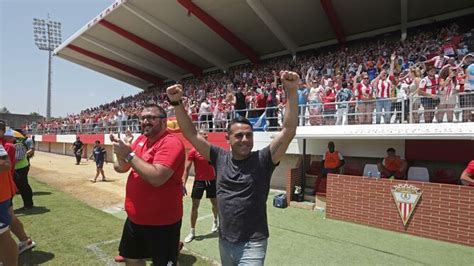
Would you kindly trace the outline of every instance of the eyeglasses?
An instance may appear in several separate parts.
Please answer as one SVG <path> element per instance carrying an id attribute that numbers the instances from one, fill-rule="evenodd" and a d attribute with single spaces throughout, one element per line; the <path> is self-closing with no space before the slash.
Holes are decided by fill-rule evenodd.
<path id="1" fill-rule="evenodd" d="M 367 77 L 362 78 L 365 80 L 366 80 L 370 79 Z"/>
<path id="2" fill-rule="evenodd" d="M 140 121 L 142 121 L 146 120 L 150 121 L 160 118 L 158 119 L 167 118 L 164 116 L 160 116 L 146 115 L 148 116 L 144 116 L 140 117 Z"/>

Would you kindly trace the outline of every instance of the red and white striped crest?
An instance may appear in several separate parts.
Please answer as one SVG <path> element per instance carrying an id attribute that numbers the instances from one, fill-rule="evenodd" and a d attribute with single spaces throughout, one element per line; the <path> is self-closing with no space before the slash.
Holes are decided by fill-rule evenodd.
<path id="1" fill-rule="evenodd" d="M 401 218 L 404 225 L 405 226 L 410 218 L 418 202 L 421 197 L 422 193 L 418 188 L 412 185 L 404 184 L 400 184 L 393 187 L 391 191 L 398 210 Z"/>

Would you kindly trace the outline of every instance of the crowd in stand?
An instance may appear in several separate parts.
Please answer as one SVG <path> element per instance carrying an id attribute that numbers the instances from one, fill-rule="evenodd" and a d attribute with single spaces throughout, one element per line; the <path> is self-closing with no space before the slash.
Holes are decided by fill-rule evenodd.
<path id="1" fill-rule="evenodd" d="M 379 123 L 430 122 L 474 121 L 471 112 L 474 106 L 474 86 L 467 86 L 467 66 L 472 65 L 474 58 L 467 55 L 474 50 L 474 30 L 460 28 L 456 23 L 440 27 L 422 28 L 409 34 L 406 40 L 400 42 L 398 33 L 349 43 L 345 48 L 331 47 L 303 52 L 295 56 L 286 56 L 265 60 L 259 66 L 249 64 L 232 67 L 227 73 L 218 71 L 182 80 L 186 91 L 184 104 L 193 120 L 201 126 L 205 124 L 211 131 L 225 128 L 228 119 L 238 115 L 253 119 L 264 115 L 267 129 L 276 129 L 281 125 L 286 99 L 278 77 L 278 70 L 285 69 L 296 71 L 304 78 L 298 91 L 300 110 L 300 125 L 366 124 Z M 85 110 L 78 114 L 43 122 L 27 124 L 29 131 L 71 134 L 82 132 L 100 133 L 128 129 L 139 132 L 139 112 L 146 103 L 157 103 L 167 111 L 169 117 L 174 115 L 164 91 L 165 86 L 145 91 L 133 96 L 125 97 L 110 103 Z M 455 114 L 455 107 L 465 109 Z"/>

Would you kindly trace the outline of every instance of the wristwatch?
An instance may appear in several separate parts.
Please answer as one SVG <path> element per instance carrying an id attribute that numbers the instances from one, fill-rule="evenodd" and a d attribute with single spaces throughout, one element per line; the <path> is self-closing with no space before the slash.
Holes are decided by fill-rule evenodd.
<path id="1" fill-rule="evenodd" d="M 135 152 L 130 152 L 125 159 L 126 162 L 129 163 L 130 163 L 130 162 L 134 157 L 136 155 Z"/>
<path id="2" fill-rule="evenodd" d="M 181 104 L 182 102 L 182 100 L 178 100 L 180 101 L 170 101 L 170 105 L 175 106 L 177 106 Z"/>

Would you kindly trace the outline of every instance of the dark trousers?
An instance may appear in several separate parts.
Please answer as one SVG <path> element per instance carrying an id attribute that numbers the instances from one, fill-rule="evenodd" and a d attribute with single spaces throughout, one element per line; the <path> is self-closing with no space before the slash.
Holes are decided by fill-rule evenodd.
<path id="1" fill-rule="evenodd" d="M 79 164 L 80 164 L 81 159 L 82 155 L 82 152 L 75 152 L 76 163 Z"/>
<path id="2" fill-rule="evenodd" d="M 29 185 L 28 178 L 28 174 L 30 167 L 28 166 L 23 168 L 15 170 L 15 173 L 14 180 L 17 187 L 18 188 L 22 198 L 24 207 L 29 208 L 33 207 L 33 194 L 31 186 Z"/>

